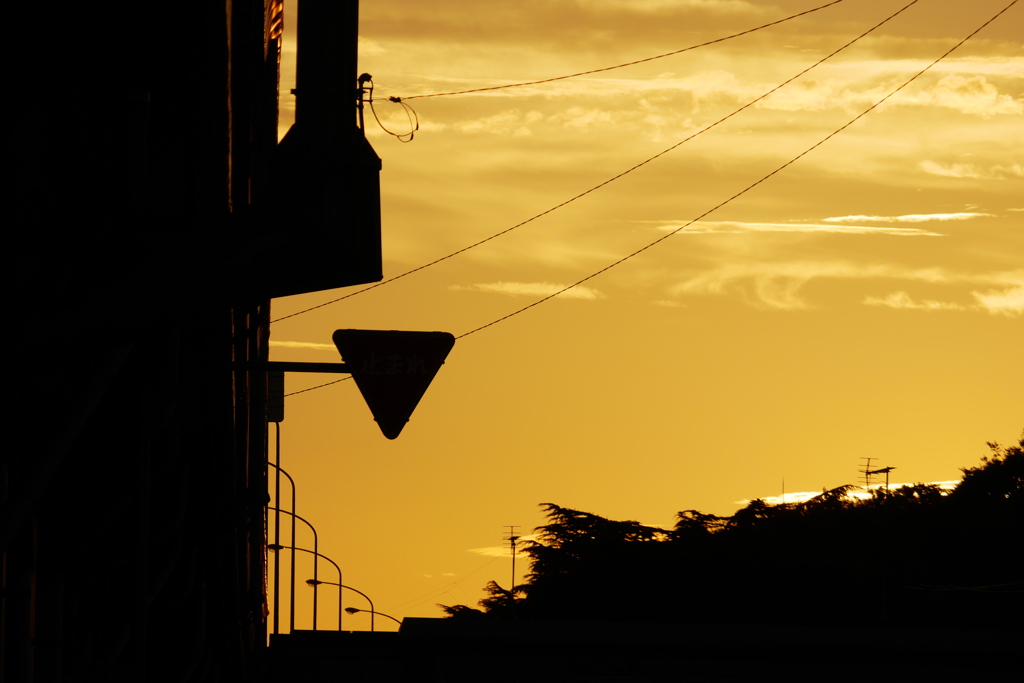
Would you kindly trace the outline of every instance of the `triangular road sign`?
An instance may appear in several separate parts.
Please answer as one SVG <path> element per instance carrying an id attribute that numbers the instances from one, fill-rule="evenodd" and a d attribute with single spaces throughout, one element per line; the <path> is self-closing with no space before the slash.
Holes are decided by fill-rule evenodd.
<path id="1" fill-rule="evenodd" d="M 381 430 L 388 439 L 396 439 L 455 343 L 454 335 L 444 332 L 424 332 L 357 330 L 336 330 L 333 336 L 333 340 Z"/>

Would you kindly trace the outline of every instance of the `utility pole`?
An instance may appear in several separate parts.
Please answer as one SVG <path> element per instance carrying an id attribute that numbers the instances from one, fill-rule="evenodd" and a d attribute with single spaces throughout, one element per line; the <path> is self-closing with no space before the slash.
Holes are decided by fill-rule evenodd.
<path id="1" fill-rule="evenodd" d="M 509 530 L 508 536 L 502 539 L 509 541 L 512 560 L 512 573 L 511 578 L 510 591 L 514 591 L 516 580 L 515 564 L 517 549 L 517 542 L 521 537 L 516 532 L 520 525 L 505 525 Z"/>

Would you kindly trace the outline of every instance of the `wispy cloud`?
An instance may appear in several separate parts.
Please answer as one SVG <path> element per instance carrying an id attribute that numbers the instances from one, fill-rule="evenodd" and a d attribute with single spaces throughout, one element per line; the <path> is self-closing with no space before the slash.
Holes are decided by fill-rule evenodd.
<path id="1" fill-rule="evenodd" d="M 489 557 L 501 557 L 510 556 L 510 549 L 506 546 L 492 546 L 494 547 L 474 548 L 468 549 L 468 552 Z"/>
<path id="2" fill-rule="evenodd" d="M 883 297 L 865 297 L 863 304 L 883 306 L 895 309 L 903 309 L 937 311 L 942 310 L 966 310 L 967 306 L 950 302 L 942 302 L 934 300 L 914 301 L 906 291 L 898 291 Z"/>
<path id="3" fill-rule="evenodd" d="M 829 217 L 822 219 L 827 223 L 846 223 L 869 222 L 900 223 L 915 223 L 935 221 L 954 221 L 967 220 L 980 217 L 990 217 L 994 214 L 972 212 L 959 212 L 953 213 L 907 214 L 894 216 L 860 215 Z"/>
<path id="4" fill-rule="evenodd" d="M 468 549 L 468 552 L 489 557 L 511 557 L 510 548 L 508 544 L 500 546 L 494 546 Z M 536 534 L 525 534 L 518 537 L 518 541 L 521 543 L 525 541 L 536 541 Z"/>
<path id="5" fill-rule="evenodd" d="M 759 11 L 758 5 L 742 0 L 632 0 L 626 3 L 619 0 L 578 0 L 579 4 L 593 11 L 609 11 L 651 14 L 661 14 L 667 11 L 677 11 L 681 8 L 700 10 L 717 13 L 755 13 Z"/>
<path id="6" fill-rule="evenodd" d="M 1012 317 L 1024 314 L 1024 283 L 1022 285 L 1001 291 L 993 290 L 986 292 L 975 291 L 971 293 L 978 302 L 978 307 L 990 313 Z"/>
<path id="7" fill-rule="evenodd" d="M 903 228 L 832 224 L 843 222 L 843 218 L 859 218 L 872 221 L 873 217 L 861 216 L 863 217 L 845 217 L 823 220 L 832 222 L 823 224 L 805 223 L 777 223 L 718 221 L 698 222 L 686 229 L 685 233 L 700 233 L 704 234 L 719 233 L 765 232 L 784 233 L 821 233 L 908 236 L 941 236 L 941 233 L 930 232 L 917 228 Z M 679 228 L 679 223 L 672 225 L 662 225 L 660 229 L 668 232 Z"/>
<path id="8" fill-rule="evenodd" d="M 818 71 L 818 78 L 798 81 L 758 104 L 761 108 L 788 111 L 818 111 L 831 108 L 853 109 L 877 101 L 882 94 L 891 89 L 890 80 L 903 74 L 919 71 L 926 64 L 912 60 L 882 60 L 863 62 L 852 62 L 825 66 Z M 1024 103 L 988 80 L 985 75 L 970 75 L 971 68 L 986 69 L 984 62 L 973 65 L 961 64 L 959 68 L 963 69 L 968 75 L 953 73 L 933 82 L 926 81 L 911 87 L 885 104 L 886 108 L 915 106 L 948 109 L 964 114 L 988 118 L 998 115 L 1018 115 L 1024 111 Z"/>
<path id="9" fill-rule="evenodd" d="M 1024 165 L 1019 163 L 1009 164 L 997 164 L 986 167 L 982 167 L 972 163 L 943 163 L 930 160 L 924 160 L 919 163 L 919 168 L 923 171 L 930 174 L 944 177 L 995 180 L 1002 180 L 1024 178 Z"/>
<path id="10" fill-rule="evenodd" d="M 771 505 L 802 503 L 815 497 L 821 495 L 822 491 L 810 491 L 806 492 L 788 492 L 784 495 L 768 496 L 759 499 Z M 953 490 L 959 484 L 959 480 L 943 480 L 945 481 L 929 482 L 925 485 L 934 485 L 947 492 Z M 851 491 L 848 497 L 864 499 L 870 497 L 870 493 L 866 490 L 861 488 Z M 889 488 L 894 489 L 906 486 L 912 486 L 917 484 L 903 483 L 891 483 Z M 750 503 L 752 499 L 737 500 L 735 504 L 745 506 Z M 872 485 L 871 489 L 884 488 L 884 484 Z"/>
<path id="11" fill-rule="evenodd" d="M 939 285 L 986 285 L 997 288 L 984 292 L 970 291 L 975 301 L 973 305 L 946 303 L 931 300 L 915 301 L 905 292 L 897 292 L 884 297 L 867 297 L 862 303 L 904 309 L 929 310 L 980 310 L 996 315 L 1016 316 L 1024 312 L 1024 270 L 978 274 L 955 272 L 939 268 L 910 268 L 889 264 L 860 264 L 844 261 L 820 262 L 803 262 L 726 264 L 671 287 L 670 292 L 677 296 L 697 294 L 738 294 L 757 306 L 782 310 L 800 310 L 812 307 L 801 295 L 802 287 L 814 279 L 893 279 Z"/>
<path id="12" fill-rule="evenodd" d="M 982 311 L 994 315 L 1014 317 L 1024 314 L 1024 284 L 1002 289 L 989 290 L 985 292 L 971 291 L 975 303 L 969 305 L 952 302 L 943 302 L 929 299 L 916 301 L 905 291 L 894 292 L 884 297 L 866 297 L 862 303 L 869 305 L 883 306 L 896 309 L 931 311 L 958 311 L 967 310 Z"/>
<path id="13" fill-rule="evenodd" d="M 493 293 L 511 296 L 547 296 L 557 293 L 568 285 L 555 283 L 539 282 L 526 283 L 520 282 L 503 282 L 481 283 L 466 286 L 454 285 L 449 288 L 458 291 L 476 291 L 486 293 Z M 564 298 L 590 300 L 604 298 L 604 295 L 595 289 L 583 286 L 578 286 L 559 295 Z"/>
<path id="14" fill-rule="evenodd" d="M 282 341 L 270 340 L 270 347 L 287 348 L 294 348 L 322 350 L 338 351 L 334 344 L 291 341 Z"/>
<path id="15" fill-rule="evenodd" d="M 967 77 L 955 74 L 944 77 L 934 87 L 918 89 L 910 99 L 910 103 L 922 105 L 937 106 L 956 110 L 964 113 L 988 117 L 999 114 L 1021 114 L 1024 110 L 1024 103 L 1007 93 L 1003 93 L 983 76 Z"/>
<path id="16" fill-rule="evenodd" d="M 848 278 L 891 277 L 900 270 L 892 266 L 884 265 L 865 266 L 848 262 L 785 262 L 781 263 L 730 263 L 700 274 L 671 288 L 671 293 L 675 295 L 710 294 L 721 295 L 735 292 L 749 300 L 752 289 L 754 305 L 783 310 L 799 310 L 809 308 L 809 304 L 800 295 L 801 288 L 811 280 L 821 278 Z M 936 272 L 933 279 L 941 281 L 942 276 Z"/>
<path id="17" fill-rule="evenodd" d="M 517 109 L 511 109 L 489 116 L 461 122 L 454 126 L 462 133 L 471 134 L 484 133 L 505 136 L 523 136 L 533 134 L 529 126 L 543 118 L 543 115 L 535 111 L 522 112 Z"/>

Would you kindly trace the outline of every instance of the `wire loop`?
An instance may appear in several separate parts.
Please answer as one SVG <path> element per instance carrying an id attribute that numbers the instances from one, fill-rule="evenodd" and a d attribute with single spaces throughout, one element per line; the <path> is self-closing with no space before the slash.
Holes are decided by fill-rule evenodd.
<path id="1" fill-rule="evenodd" d="M 382 123 L 375 109 L 374 104 L 373 91 L 374 87 L 372 79 L 368 79 L 368 101 L 370 105 L 371 112 L 381 129 L 386 133 L 395 137 L 400 141 L 404 143 L 411 142 L 415 134 L 419 129 L 419 121 L 418 116 L 414 109 L 397 97 L 389 97 L 387 100 L 401 105 L 404 108 L 409 124 L 410 131 L 406 133 L 397 133 L 390 130 Z"/>

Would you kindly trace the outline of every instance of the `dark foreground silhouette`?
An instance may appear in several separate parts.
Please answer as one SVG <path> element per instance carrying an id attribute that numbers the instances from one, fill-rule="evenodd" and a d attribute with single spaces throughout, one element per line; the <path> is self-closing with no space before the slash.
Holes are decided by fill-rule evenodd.
<path id="1" fill-rule="evenodd" d="M 847 498 L 851 486 L 838 487 L 800 504 L 771 505 L 756 499 L 729 518 L 688 510 L 679 513 L 675 528 L 666 530 L 546 504 L 548 523 L 536 530 L 539 539 L 524 547 L 533 567 L 525 583 L 508 590 L 491 580 L 480 610 L 463 605 L 440 606 L 448 616 L 460 619 L 509 619 L 814 626 L 870 626 L 1020 630 L 1024 603 L 1024 567 L 1020 551 L 1024 528 L 1024 433 L 1018 445 L 1006 448 L 989 443 L 992 453 L 976 467 L 964 468 L 962 481 L 950 493 L 928 483 L 874 491 L 869 499 Z"/>

